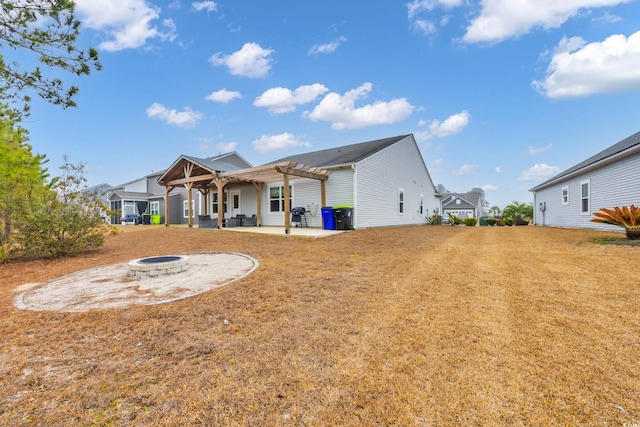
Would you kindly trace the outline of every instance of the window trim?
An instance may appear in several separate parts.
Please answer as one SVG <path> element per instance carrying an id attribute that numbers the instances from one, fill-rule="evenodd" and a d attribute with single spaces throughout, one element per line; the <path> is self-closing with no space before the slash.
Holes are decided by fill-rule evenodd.
<path id="1" fill-rule="evenodd" d="M 580 215 L 590 215 L 591 207 L 591 190 L 590 179 L 580 181 Z M 583 197 L 583 187 L 586 183 L 587 189 L 587 195 Z M 587 202 L 587 208 L 588 209 L 584 210 L 584 203 L 585 199 Z"/>
<path id="2" fill-rule="evenodd" d="M 398 214 L 401 215 L 405 215 L 405 212 L 406 196 L 404 188 L 398 188 Z"/>
<path id="3" fill-rule="evenodd" d="M 160 202 L 158 201 L 153 201 L 149 203 L 149 213 L 152 215 L 159 215 L 160 213 Z M 154 209 L 154 206 L 158 208 Z"/>
<path id="4" fill-rule="evenodd" d="M 566 185 L 561 187 L 561 202 L 563 206 L 569 205 L 569 185 Z"/>
<path id="5" fill-rule="evenodd" d="M 268 187 L 268 196 L 269 213 L 279 214 L 284 212 L 284 185 L 273 185 Z M 293 196 L 293 186 L 289 184 L 289 206 L 291 210 Z M 271 188 L 277 188 L 279 193 L 277 199 L 271 197 Z M 272 202 L 278 201 L 278 210 L 272 210 Z"/>
<path id="6" fill-rule="evenodd" d="M 183 218 L 189 218 L 188 211 L 188 200 L 183 200 Z M 195 218 L 196 214 L 195 205 L 195 200 L 192 200 L 192 209 L 193 217 L 191 218 Z"/>

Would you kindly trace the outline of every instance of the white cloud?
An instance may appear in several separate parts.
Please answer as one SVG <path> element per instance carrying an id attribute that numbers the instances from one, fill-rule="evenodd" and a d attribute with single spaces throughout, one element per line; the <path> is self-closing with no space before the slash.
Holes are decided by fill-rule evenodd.
<path id="1" fill-rule="evenodd" d="M 314 121 L 318 120 L 332 122 L 331 129 L 352 129 L 375 125 L 396 123 L 405 119 L 412 114 L 414 107 L 405 98 L 393 99 L 387 102 L 379 101 L 359 107 L 355 107 L 355 102 L 360 98 L 368 94 L 372 88 L 372 83 L 365 83 L 359 87 L 349 91 L 342 95 L 332 92 L 326 95 L 318 105 L 310 112 L 305 112 L 304 116 Z"/>
<path id="2" fill-rule="evenodd" d="M 181 113 L 175 110 L 171 110 L 158 103 L 153 103 L 146 111 L 148 117 L 158 119 L 164 121 L 169 124 L 185 128 L 193 128 L 202 117 L 201 113 L 194 111 L 187 107 Z"/>
<path id="3" fill-rule="evenodd" d="M 443 165 L 442 164 L 446 161 L 442 158 L 437 159 L 433 160 L 432 164 L 435 166 Z"/>
<path id="4" fill-rule="evenodd" d="M 491 184 L 487 184 L 480 187 L 483 191 L 487 192 L 488 191 L 495 191 L 499 189 L 499 187 Z"/>
<path id="5" fill-rule="evenodd" d="M 550 166 L 545 163 L 540 164 L 536 164 L 527 170 L 523 171 L 520 175 L 519 180 L 528 181 L 541 181 L 547 178 L 549 178 L 559 173 L 559 168 L 555 166 Z"/>
<path id="6" fill-rule="evenodd" d="M 257 151 L 262 153 L 276 151 L 282 151 L 290 148 L 301 147 L 310 147 L 311 143 L 302 140 L 292 134 L 286 132 L 278 135 L 263 135 L 258 139 L 253 141 L 252 144 Z"/>
<path id="7" fill-rule="evenodd" d="M 452 174 L 456 176 L 461 176 L 468 175 L 472 173 L 476 170 L 476 166 L 474 165 L 464 164 L 464 165 L 459 168 L 459 169 L 451 171 Z"/>
<path id="8" fill-rule="evenodd" d="M 215 91 L 205 97 L 205 99 L 210 101 L 217 102 L 225 104 L 229 102 L 242 97 L 240 92 L 234 91 L 229 91 L 225 89 L 220 89 L 222 90 Z"/>
<path id="9" fill-rule="evenodd" d="M 213 12 L 217 11 L 217 5 L 215 2 L 211 1 L 202 1 L 200 2 L 194 2 L 192 3 L 192 7 L 197 11 L 202 11 Z"/>
<path id="10" fill-rule="evenodd" d="M 160 8 L 152 5 L 143 0 L 121 0 L 117 2 L 110 0 L 75 0 L 76 8 L 84 27 L 104 33 L 107 39 L 98 45 L 100 49 L 108 51 L 117 51 L 129 48 L 137 48 L 145 45 L 148 39 L 158 38 L 164 41 L 172 41 L 176 38 L 175 25 L 171 19 L 165 19 L 162 23 L 164 30 L 159 29 L 152 23 L 160 17 Z"/>
<path id="11" fill-rule="evenodd" d="M 332 42 L 326 44 L 316 45 L 309 49 L 308 55 L 313 55 L 322 53 L 326 54 L 329 53 L 333 53 L 341 44 L 347 40 L 345 37 L 342 36 Z"/>
<path id="12" fill-rule="evenodd" d="M 414 0 L 406 4 L 408 13 L 409 20 L 414 20 L 416 16 L 423 12 L 429 12 L 437 8 L 449 8 L 461 5 L 463 2 L 463 0 Z"/>
<path id="13" fill-rule="evenodd" d="M 502 167 L 500 166 L 496 166 L 495 168 L 495 172 L 498 173 L 502 173 L 503 171 Z"/>
<path id="14" fill-rule="evenodd" d="M 414 134 L 417 141 L 424 141 L 434 137 L 442 138 L 448 136 L 461 132 L 470 122 L 470 114 L 465 110 L 461 112 L 450 116 L 442 122 L 438 120 L 434 120 L 429 123 L 421 120 L 418 124 L 423 125 L 428 124 L 428 130 L 418 131 Z"/>
<path id="15" fill-rule="evenodd" d="M 231 74 L 252 78 L 258 78 L 265 77 L 268 73 L 271 67 L 272 57 L 274 50 L 270 49 L 265 49 L 255 43 L 247 43 L 239 50 L 229 55 L 225 55 L 221 53 L 217 53 L 210 57 L 209 61 L 215 66 L 226 66 Z"/>
<path id="16" fill-rule="evenodd" d="M 255 99 L 254 105 L 258 107 L 264 107 L 268 108 L 269 112 L 273 114 L 281 114 L 291 112 L 295 110 L 297 105 L 305 104 L 314 101 L 320 95 L 329 90 L 323 85 L 317 83 L 312 85 L 304 85 L 299 87 L 293 91 L 287 88 L 278 87 L 269 89 Z"/>
<path id="17" fill-rule="evenodd" d="M 236 146 L 237 146 L 237 142 L 221 142 L 216 145 L 216 147 L 221 153 L 225 153 L 234 151 Z"/>
<path id="18" fill-rule="evenodd" d="M 539 154 L 546 151 L 550 150 L 552 148 L 552 144 L 548 144 L 548 145 L 541 147 L 537 147 L 529 146 L 527 149 L 527 153 L 532 155 Z"/>
<path id="19" fill-rule="evenodd" d="M 599 93 L 611 93 L 640 90 L 640 30 L 628 37 L 619 34 L 610 36 L 603 41 L 586 44 L 581 38 L 563 38 L 555 50 L 544 79 L 531 83 L 539 92 L 550 98 L 563 98 L 587 96 Z"/>
<path id="20" fill-rule="evenodd" d="M 424 12 L 428 13 L 431 18 L 435 9 L 446 9 L 462 5 L 464 0 L 414 0 L 406 4 L 407 8 L 407 13 L 411 28 L 425 35 L 430 35 L 436 33 L 439 29 L 437 24 L 431 19 L 425 19 L 420 17 Z M 438 23 L 441 27 L 446 25 L 449 21 L 448 17 L 444 16 L 439 19 Z"/>
<path id="21" fill-rule="evenodd" d="M 516 2 L 512 0 L 483 0 L 480 14 L 469 25 L 462 41 L 469 43 L 482 42 L 497 43 L 510 38 L 526 34 L 536 27 L 545 29 L 558 28 L 570 18 L 577 15 L 585 10 L 616 5 L 630 1 L 628 0 L 521 0 Z"/>

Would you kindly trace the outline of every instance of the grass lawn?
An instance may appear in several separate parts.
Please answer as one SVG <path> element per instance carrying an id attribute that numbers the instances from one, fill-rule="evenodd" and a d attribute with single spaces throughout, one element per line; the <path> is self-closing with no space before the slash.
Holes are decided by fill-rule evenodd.
<path id="1" fill-rule="evenodd" d="M 640 247 L 592 243 L 595 238 L 620 234 L 534 227 L 474 227 L 424 226 L 361 230 L 321 239 L 261 235 L 171 227 L 138 226 L 110 238 L 103 249 L 80 257 L 0 265 L 0 425 L 278 426 L 308 426 L 577 425 L 640 425 Z M 197 251 L 241 252 L 258 260 L 261 266 L 246 278 L 227 286 L 171 304 L 73 313 L 20 311 L 12 305 L 16 287 L 24 283 L 40 282 L 85 268 L 147 256 Z"/>

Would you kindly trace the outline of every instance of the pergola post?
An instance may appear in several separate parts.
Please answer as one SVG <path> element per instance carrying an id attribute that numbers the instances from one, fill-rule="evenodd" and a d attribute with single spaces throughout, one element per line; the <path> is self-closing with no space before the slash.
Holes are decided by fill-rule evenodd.
<path id="1" fill-rule="evenodd" d="M 284 195 L 283 193 L 284 200 L 284 210 L 285 234 L 290 234 L 290 207 L 289 196 L 290 198 L 289 189 L 289 178 L 287 173 L 283 173 L 284 189 Z"/>
<path id="2" fill-rule="evenodd" d="M 254 182 L 253 184 L 257 191 L 257 220 L 256 224 L 259 228 L 261 225 L 261 191 L 262 187 L 261 183 L 256 183 Z"/>
<path id="3" fill-rule="evenodd" d="M 185 187 L 187 191 L 188 199 L 188 224 L 189 228 L 193 228 L 193 214 L 192 189 L 192 184 L 190 183 L 185 183 Z"/>
<path id="4" fill-rule="evenodd" d="M 320 182 L 321 186 L 321 208 L 324 207 L 326 207 L 326 184 L 325 186 L 326 181 L 325 180 L 321 180 Z"/>
<path id="5" fill-rule="evenodd" d="M 171 186 L 165 186 L 165 226 L 168 227 L 169 225 L 169 210 L 170 212 L 169 205 L 169 193 L 171 189 Z"/>
<path id="6" fill-rule="evenodd" d="M 218 225 L 218 229 L 221 229 L 223 227 L 224 207 L 223 193 L 224 185 L 224 181 L 218 177 L 215 181 L 217 189 L 218 198 L 217 202 L 218 212 L 218 220 L 217 218 Z"/>

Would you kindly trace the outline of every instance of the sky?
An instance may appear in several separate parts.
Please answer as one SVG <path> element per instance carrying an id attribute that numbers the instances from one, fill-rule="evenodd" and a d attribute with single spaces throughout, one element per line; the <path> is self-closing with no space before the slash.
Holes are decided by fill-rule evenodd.
<path id="1" fill-rule="evenodd" d="M 34 151 L 49 157 L 48 170 L 55 176 L 66 154 L 72 163 L 85 163 L 88 184 L 120 185 L 168 167 L 182 154 L 205 158 L 234 150 L 256 167 L 289 155 L 406 134 L 413 134 L 435 185 L 440 184 L 453 193 L 482 187 L 489 205 L 503 207 L 514 201 L 532 202 L 530 188 L 640 130 L 640 0 L 418 0 L 406 1 L 284 0 L 278 1 L 76 0 L 76 16 L 82 21 L 79 48 L 96 47 L 103 69 L 81 77 L 60 73 L 65 83 L 79 86 L 78 107 L 65 110 L 34 97 L 31 114 L 24 122 Z"/>

